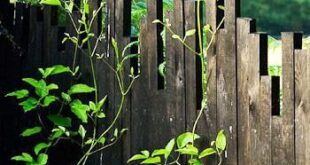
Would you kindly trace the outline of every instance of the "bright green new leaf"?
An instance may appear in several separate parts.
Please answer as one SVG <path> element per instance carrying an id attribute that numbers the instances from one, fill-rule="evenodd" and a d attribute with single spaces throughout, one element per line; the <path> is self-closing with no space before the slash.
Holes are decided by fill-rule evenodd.
<path id="1" fill-rule="evenodd" d="M 97 114 L 97 117 L 101 119 L 106 117 L 105 113 L 101 112 Z"/>
<path id="2" fill-rule="evenodd" d="M 159 157 L 150 157 L 152 158 L 147 158 L 147 159 L 141 162 L 141 164 L 157 164 L 161 162 L 161 158 Z"/>
<path id="3" fill-rule="evenodd" d="M 39 82 L 38 81 L 38 80 L 31 78 L 24 78 L 21 80 L 36 88 L 37 87 Z"/>
<path id="4" fill-rule="evenodd" d="M 215 143 L 217 148 L 223 151 L 225 150 L 226 146 L 226 137 L 224 133 L 224 130 L 221 130 L 218 134 L 216 140 L 216 142 Z"/>
<path id="5" fill-rule="evenodd" d="M 89 87 L 88 85 L 84 84 L 78 84 L 71 86 L 71 87 L 68 92 L 69 95 L 73 94 L 86 93 L 90 93 L 95 91 L 95 88 Z"/>
<path id="6" fill-rule="evenodd" d="M 147 157 L 151 156 L 150 155 L 149 151 L 145 150 L 141 151 L 141 153 Z"/>
<path id="7" fill-rule="evenodd" d="M 152 156 L 152 157 L 157 156 L 164 155 L 168 152 L 167 151 L 166 149 L 157 149 L 153 151 Z"/>
<path id="8" fill-rule="evenodd" d="M 225 10 L 225 7 L 222 5 L 218 5 L 218 8 L 222 10 Z"/>
<path id="9" fill-rule="evenodd" d="M 106 138 L 105 137 L 101 137 L 98 141 L 100 144 L 104 145 L 106 141 Z"/>
<path id="10" fill-rule="evenodd" d="M 48 107 L 49 105 L 57 100 L 57 97 L 50 95 L 48 97 L 47 95 L 44 99 L 43 103 L 43 107 Z"/>
<path id="11" fill-rule="evenodd" d="M 39 103 L 37 99 L 31 97 L 29 98 L 24 101 L 18 104 L 23 107 L 24 112 L 28 112 L 34 109 L 38 106 L 38 102 Z"/>
<path id="12" fill-rule="evenodd" d="M 100 100 L 96 106 L 98 107 L 96 107 L 97 109 L 98 112 L 102 107 L 106 101 L 107 100 L 107 96 L 104 97 L 104 98 Z"/>
<path id="13" fill-rule="evenodd" d="M 40 3 L 45 5 L 56 6 L 61 6 L 61 4 L 60 0 L 41 0 L 41 2 Z"/>
<path id="14" fill-rule="evenodd" d="M 31 155 L 27 153 L 22 153 L 21 155 L 15 156 L 11 158 L 11 160 L 18 161 L 20 161 L 32 163 L 34 161 Z"/>
<path id="15" fill-rule="evenodd" d="M 29 95 L 29 91 L 25 89 L 21 90 L 19 90 L 9 93 L 6 95 L 4 96 L 7 97 L 16 97 L 17 99 L 21 99 L 27 97 Z"/>
<path id="16" fill-rule="evenodd" d="M 199 154 L 199 159 L 201 159 L 202 158 L 216 153 L 215 149 L 211 148 L 208 148 L 204 150 Z"/>
<path id="17" fill-rule="evenodd" d="M 191 145 L 186 145 L 186 147 L 176 150 L 177 151 L 181 153 L 179 154 L 194 155 L 198 155 L 198 150 L 195 146 Z"/>
<path id="18" fill-rule="evenodd" d="M 175 145 L 175 139 L 171 139 L 167 145 L 165 147 L 166 152 L 167 151 L 165 155 L 164 154 L 165 159 L 167 159 L 171 153 Z"/>
<path id="19" fill-rule="evenodd" d="M 40 133 L 42 131 L 42 127 L 36 126 L 38 127 L 29 128 L 25 130 L 21 133 L 21 136 L 26 137 L 27 137 Z"/>
<path id="20" fill-rule="evenodd" d="M 188 162 L 189 164 L 194 165 L 203 165 L 203 164 L 200 160 L 196 159 L 190 159 Z"/>
<path id="21" fill-rule="evenodd" d="M 59 88 L 57 84 L 52 83 L 48 85 L 47 88 L 49 90 L 55 90 Z"/>
<path id="22" fill-rule="evenodd" d="M 91 144 L 93 141 L 93 139 L 89 138 L 91 139 L 89 139 L 84 143 L 87 145 Z"/>
<path id="23" fill-rule="evenodd" d="M 71 98 L 69 94 L 62 92 L 61 95 L 63 100 L 64 100 L 69 103 L 70 101 L 71 103 Z"/>
<path id="24" fill-rule="evenodd" d="M 35 90 L 36 94 L 42 98 L 48 95 L 49 93 L 49 88 L 48 90 L 47 85 L 45 81 L 44 80 L 40 80 L 39 82 L 38 80 L 37 87 L 36 85 Z"/>
<path id="25" fill-rule="evenodd" d="M 185 36 L 190 37 L 188 36 L 192 36 L 196 33 L 196 29 L 192 29 L 187 31 L 186 32 Z"/>
<path id="26" fill-rule="evenodd" d="M 142 160 L 149 158 L 148 157 L 142 154 L 137 154 L 133 156 L 126 162 L 129 163 L 133 161 L 140 160 Z"/>
<path id="27" fill-rule="evenodd" d="M 82 138 L 83 140 L 85 138 L 86 132 L 85 128 L 81 125 L 80 124 L 78 132 L 79 134 Z"/>
<path id="28" fill-rule="evenodd" d="M 172 37 L 174 39 L 182 40 L 180 36 L 175 34 L 173 34 Z"/>
<path id="29" fill-rule="evenodd" d="M 64 117 L 60 115 L 56 114 L 52 115 L 48 115 L 47 118 L 54 124 L 58 126 L 67 127 L 71 127 L 71 121 L 72 121 L 70 117 Z"/>
<path id="30" fill-rule="evenodd" d="M 44 143 L 40 143 L 38 144 L 34 147 L 34 151 L 37 156 L 40 152 L 40 151 L 49 147 L 50 147 L 50 144 Z"/>
<path id="31" fill-rule="evenodd" d="M 165 61 L 159 65 L 158 70 L 161 76 L 164 77 L 166 76 L 166 61 Z"/>
<path id="32" fill-rule="evenodd" d="M 93 101 L 89 101 L 89 106 L 91 110 L 96 111 L 97 111 L 97 109 L 96 105 Z"/>
<path id="33" fill-rule="evenodd" d="M 200 136 L 196 134 L 194 134 L 190 132 L 185 132 L 187 133 L 184 133 L 179 136 L 178 136 L 177 140 L 177 144 L 178 148 L 182 148 L 186 146 L 187 144 L 192 143 L 193 143 L 193 140 L 195 140 L 199 138 L 200 138 Z"/>
<path id="34" fill-rule="evenodd" d="M 39 154 L 39 155 L 37 159 L 37 163 L 40 165 L 46 165 L 48 160 L 48 155 L 44 153 L 43 153 Z"/>
<path id="35" fill-rule="evenodd" d="M 53 133 L 51 137 L 48 139 L 53 140 L 54 140 L 62 136 L 64 133 L 62 130 L 58 129 L 53 129 L 52 131 Z"/>
<path id="36" fill-rule="evenodd" d="M 91 110 L 90 109 L 88 105 L 82 104 L 83 103 L 79 100 L 75 100 L 69 105 L 71 106 L 71 110 L 83 123 L 87 123 L 88 118 L 87 113 L 87 111 Z"/>

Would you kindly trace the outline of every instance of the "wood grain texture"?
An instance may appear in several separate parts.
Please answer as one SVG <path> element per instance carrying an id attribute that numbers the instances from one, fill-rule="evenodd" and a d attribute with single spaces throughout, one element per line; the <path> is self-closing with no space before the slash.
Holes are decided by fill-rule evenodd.
<path id="1" fill-rule="evenodd" d="M 295 157 L 294 134 L 294 130 L 295 122 L 294 124 L 295 110 L 295 96 L 294 92 L 295 88 L 294 77 L 294 65 L 295 57 L 294 49 L 301 49 L 302 36 L 301 34 L 293 33 L 282 33 L 282 42 L 283 40 L 282 49 L 283 54 L 282 59 L 282 81 L 283 99 L 282 108 L 280 116 L 274 116 L 273 119 L 272 128 L 273 133 L 272 138 L 273 145 L 272 150 L 274 156 L 272 160 L 273 164 L 277 163 L 290 165 L 288 164 L 295 164 L 295 159 L 291 159 Z"/>
<path id="2" fill-rule="evenodd" d="M 308 153 L 310 152 L 309 148 L 310 144 L 310 138 L 309 140 L 310 135 L 309 128 L 310 116 L 308 111 L 309 107 L 309 80 L 310 74 L 309 69 L 310 63 L 309 54 L 309 50 L 295 50 L 295 86 L 296 84 L 295 93 L 296 98 L 295 105 L 295 121 L 296 125 L 295 130 L 295 136 L 296 158 L 296 164 L 310 164 L 310 157 Z"/>

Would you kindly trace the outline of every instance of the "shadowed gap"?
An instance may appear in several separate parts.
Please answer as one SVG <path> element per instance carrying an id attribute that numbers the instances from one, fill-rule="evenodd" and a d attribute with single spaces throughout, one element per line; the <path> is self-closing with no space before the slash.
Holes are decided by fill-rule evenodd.
<path id="1" fill-rule="evenodd" d="M 165 61 L 164 54 L 164 45 L 163 40 L 161 36 L 161 34 L 164 28 L 163 25 L 159 24 L 157 24 L 157 59 L 157 70 L 159 70 L 159 66 Z M 157 1 L 157 7 L 156 5 L 157 13 L 157 19 L 163 21 L 163 4 L 162 0 L 161 1 Z M 164 89 L 165 87 L 165 78 L 162 76 L 161 76 L 159 72 L 157 72 L 158 82 L 158 89 Z"/>

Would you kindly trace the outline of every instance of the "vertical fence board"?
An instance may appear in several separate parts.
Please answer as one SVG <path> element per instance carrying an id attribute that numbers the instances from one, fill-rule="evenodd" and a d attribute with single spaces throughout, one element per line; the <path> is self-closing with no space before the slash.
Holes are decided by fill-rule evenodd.
<path id="1" fill-rule="evenodd" d="M 310 144 L 309 122 L 310 116 L 308 111 L 309 107 L 309 96 L 308 98 L 309 92 L 309 50 L 296 50 L 295 53 L 295 87 L 296 85 L 295 92 L 296 99 L 295 104 L 295 120 L 296 124 L 295 131 L 295 136 L 296 158 L 296 164 L 310 164 L 310 157 L 308 153 L 310 152 Z"/>

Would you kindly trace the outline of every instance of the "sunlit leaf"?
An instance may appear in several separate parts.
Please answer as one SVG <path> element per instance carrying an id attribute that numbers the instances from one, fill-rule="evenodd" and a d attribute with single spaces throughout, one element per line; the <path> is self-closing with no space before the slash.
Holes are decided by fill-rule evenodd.
<path id="1" fill-rule="evenodd" d="M 38 127 L 29 128 L 25 130 L 21 133 L 21 136 L 26 137 L 27 137 L 40 133 L 42 131 L 42 127 L 36 126 Z"/>

